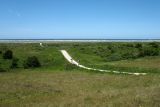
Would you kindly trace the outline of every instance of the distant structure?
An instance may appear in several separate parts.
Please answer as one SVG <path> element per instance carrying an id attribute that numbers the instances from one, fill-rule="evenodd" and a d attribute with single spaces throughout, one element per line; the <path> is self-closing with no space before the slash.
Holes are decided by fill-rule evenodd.
<path id="1" fill-rule="evenodd" d="M 40 43 L 40 46 L 43 47 L 43 45 L 44 44 Z"/>

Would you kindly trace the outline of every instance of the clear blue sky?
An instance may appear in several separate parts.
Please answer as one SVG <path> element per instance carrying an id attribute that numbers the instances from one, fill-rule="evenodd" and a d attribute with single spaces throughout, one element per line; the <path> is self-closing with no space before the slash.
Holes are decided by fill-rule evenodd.
<path id="1" fill-rule="evenodd" d="M 109 39 L 160 39 L 160 0 L 0 0 L 0 39 L 41 39 L 46 38 L 44 39 L 50 38 L 54 39 L 61 38 L 69 39 L 70 38 L 97 38 L 104 39 L 102 38 Z"/>

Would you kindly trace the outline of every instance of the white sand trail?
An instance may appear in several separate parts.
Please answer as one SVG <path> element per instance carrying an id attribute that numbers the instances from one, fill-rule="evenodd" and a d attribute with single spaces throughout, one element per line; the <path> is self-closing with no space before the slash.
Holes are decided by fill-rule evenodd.
<path id="1" fill-rule="evenodd" d="M 66 50 L 60 50 L 63 55 L 67 61 L 71 63 L 72 64 L 73 64 L 81 68 L 88 69 L 89 70 L 93 70 L 103 72 L 108 72 L 120 74 L 120 73 L 124 74 L 137 75 L 145 75 L 148 73 L 136 73 L 124 72 L 116 71 L 106 70 L 98 69 L 87 67 L 83 65 L 81 65 L 70 56 Z"/>

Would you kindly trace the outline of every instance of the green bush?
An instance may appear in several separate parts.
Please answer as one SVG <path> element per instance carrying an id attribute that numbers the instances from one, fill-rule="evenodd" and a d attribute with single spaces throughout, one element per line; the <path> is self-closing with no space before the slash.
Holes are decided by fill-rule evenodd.
<path id="1" fill-rule="evenodd" d="M 128 52 L 126 53 L 125 53 L 121 56 L 125 59 L 134 59 L 138 57 L 138 53 L 134 52 Z"/>
<path id="2" fill-rule="evenodd" d="M 65 66 L 65 70 L 72 70 L 77 68 L 76 65 L 68 63 L 67 63 L 63 66 Z"/>
<path id="3" fill-rule="evenodd" d="M 110 51 L 112 49 L 112 45 L 108 45 L 107 49 L 108 48 Z"/>
<path id="4" fill-rule="evenodd" d="M 2 68 L 0 68 L 0 72 L 6 72 L 6 70 Z"/>
<path id="5" fill-rule="evenodd" d="M 13 52 L 10 50 L 8 50 L 4 52 L 3 57 L 5 59 L 12 59 L 13 57 Z"/>
<path id="6" fill-rule="evenodd" d="M 115 45 L 108 45 L 107 47 L 107 51 L 108 50 L 112 53 L 114 53 L 118 50 L 120 49 Z"/>
<path id="7" fill-rule="evenodd" d="M 159 43 L 155 42 L 151 42 L 153 43 L 149 43 L 150 46 L 154 48 L 159 48 Z"/>
<path id="8" fill-rule="evenodd" d="M 83 51 L 86 49 L 83 47 L 81 47 L 80 50 Z"/>
<path id="9" fill-rule="evenodd" d="M 23 65 L 25 69 L 26 68 L 34 68 L 42 66 L 41 65 L 37 57 L 35 56 L 31 56 L 33 57 L 28 57 L 26 61 L 25 61 Z"/>
<path id="10" fill-rule="evenodd" d="M 79 47 L 79 44 L 73 44 L 74 49 L 75 47 Z"/>
<path id="11" fill-rule="evenodd" d="M 159 55 L 159 50 L 155 48 L 151 47 L 145 47 L 142 49 L 140 49 L 139 55 L 140 57 L 149 56 L 155 56 Z"/>
<path id="12" fill-rule="evenodd" d="M 12 63 L 10 68 L 18 68 L 18 63 L 19 59 L 15 58 L 13 58 L 12 61 Z"/>
<path id="13" fill-rule="evenodd" d="M 122 54 L 116 53 L 115 54 L 111 54 L 107 59 L 109 61 L 115 61 L 122 60 L 123 59 L 121 55 Z"/>
<path id="14" fill-rule="evenodd" d="M 126 47 L 134 47 L 134 45 L 130 43 L 125 44 Z"/>
<path id="15" fill-rule="evenodd" d="M 142 48 L 142 44 L 138 43 L 135 45 L 135 48 Z"/>

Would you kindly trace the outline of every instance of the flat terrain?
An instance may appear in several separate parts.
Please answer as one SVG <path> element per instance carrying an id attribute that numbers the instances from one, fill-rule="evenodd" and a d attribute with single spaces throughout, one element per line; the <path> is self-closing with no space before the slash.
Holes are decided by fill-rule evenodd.
<path id="1" fill-rule="evenodd" d="M 76 71 L 72 72 L 68 72 L 36 71 L 27 70 L 25 71 L 2 73 L 0 75 L 0 107 L 7 107 L 9 106 L 14 107 L 20 107 L 24 106 L 33 107 L 57 107 L 83 107 L 107 107 L 105 106 L 112 107 L 160 107 L 160 98 L 159 100 L 160 94 L 160 75 L 135 76 L 127 75 L 104 74 L 87 72 Z"/>
<path id="2" fill-rule="evenodd" d="M 0 107 L 67 107 L 160 107 L 160 55 L 151 55 L 155 50 L 148 51 L 152 53 L 146 56 L 138 56 L 139 48 L 137 48 L 136 43 L 69 43 L 52 43 L 44 44 L 43 43 L 44 47 L 40 47 L 38 43 L 32 44 L 0 44 L 0 51 L 3 51 L 0 55 L 0 67 L 6 71 L 4 72 L 0 72 Z M 72 65 L 67 62 L 60 52 L 63 49 L 67 50 L 75 60 L 79 60 L 80 63 L 89 67 L 107 69 L 129 72 L 147 72 L 148 74 L 144 76 L 127 75 L 121 74 L 103 73 L 97 72 L 90 70 L 85 70 Z M 34 68 L 26 69 L 23 68 L 23 63 L 28 56 L 36 56 L 39 60 L 42 66 L 38 68 Z M 8 49 L 12 50 L 14 57 L 19 58 L 18 64 L 18 68 L 12 69 L 10 67 L 12 60 L 6 60 L 2 57 L 5 50 L 9 50 Z M 148 49 L 149 43 L 140 43 Z M 155 49 L 160 50 L 159 47 Z"/>
<path id="3" fill-rule="evenodd" d="M 139 67 L 144 68 L 151 68 L 160 69 L 160 58 L 158 57 L 147 57 L 145 58 L 141 58 L 133 60 L 127 60 L 119 61 L 108 63 L 108 64 L 116 66 L 127 67 L 137 67 L 141 68 Z"/>

